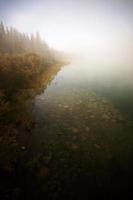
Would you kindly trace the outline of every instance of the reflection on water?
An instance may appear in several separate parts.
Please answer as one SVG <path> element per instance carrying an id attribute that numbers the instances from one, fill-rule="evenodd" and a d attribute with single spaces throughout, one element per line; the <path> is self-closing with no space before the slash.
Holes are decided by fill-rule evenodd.
<path id="1" fill-rule="evenodd" d="M 132 160 L 133 152 L 133 138 L 132 134 L 133 130 L 132 123 L 132 101 L 133 95 L 132 84 L 128 82 L 127 74 L 124 72 L 123 74 L 110 72 L 100 68 L 90 67 L 85 63 L 75 63 L 64 67 L 47 87 L 42 94 L 37 96 L 35 100 L 35 105 L 34 112 L 36 116 L 36 127 L 33 135 L 34 161 L 31 161 L 30 165 L 33 168 L 37 165 L 38 176 L 41 183 L 41 191 L 43 195 L 50 199 L 78 199 L 91 197 L 110 194 L 110 198 L 119 193 L 123 189 L 126 195 L 130 195 L 132 190 L 131 182 L 132 178 L 132 170 L 133 164 Z"/>

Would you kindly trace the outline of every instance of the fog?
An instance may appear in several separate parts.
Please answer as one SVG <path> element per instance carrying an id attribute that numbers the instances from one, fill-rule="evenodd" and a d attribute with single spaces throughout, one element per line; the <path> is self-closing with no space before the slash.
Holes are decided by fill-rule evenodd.
<path id="1" fill-rule="evenodd" d="M 1 17 L 5 16 L 4 21 L 7 25 L 12 26 L 23 32 L 32 33 L 39 31 L 43 39 L 46 40 L 50 47 L 70 54 L 79 61 L 85 63 L 85 61 L 89 71 L 97 76 L 115 76 L 124 80 L 122 81 L 132 82 L 132 68 L 133 60 L 132 56 L 133 52 L 133 42 L 132 38 L 133 32 L 133 26 L 132 22 L 133 14 L 133 2 L 128 0 L 111 0 L 113 1 L 97 0 L 70 0 L 66 1 L 56 0 L 55 1 L 51 0 L 47 1 L 39 0 L 38 1 L 32 0 L 22 2 L 13 0 L 9 2 L 8 0 L 1 6 Z"/>
<path id="2" fill-rule="evenodd" d="M 4 0 L 0 0 L 0 19 L 4 23 L 0 23 L 0 146 L 0 195 L 1 199 L 30 199 L 34 200 L 38 199 L 42 200 L 89 199 L 122 199 L 121 196 L 126 197 L 123 199 L 132 199 L 133 195 L 133 0 Z"/>

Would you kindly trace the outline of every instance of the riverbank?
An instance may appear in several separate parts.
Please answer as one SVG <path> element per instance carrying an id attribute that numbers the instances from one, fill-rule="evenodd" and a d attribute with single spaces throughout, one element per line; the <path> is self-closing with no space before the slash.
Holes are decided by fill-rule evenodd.
<path id="1" fill-rule="evenodd" d="M 72 64 L 61 69 L 61 65 L 56 63 L 53 67 L 47 69 L 47 73 L 42 73 L 34 85 L 31 93 L 34 100 L 34 104 L 32 104 L 32 98 L 27 99 L 27 110 L 31 111 L 34 109 L 31 116 L 35 123 L 29 130 L 18 133 L 19 137 L 18 144 L 13 143 L 9 145 L 5 145 L 1 146 L 1 159 L 0 167 L 1 171 L 0 178 L 0 189 L 1 199 L 13 199 L 17 200 L 26 199 L 46 199 L 50 200 L 71 199 L 87 199 L 92 198 L 115 199 L 116 195 L 119 199 L 121 195 L 128 198 L 132 193 L 132 157 L 133 135 L 132 137 L 133 126 L 132 119 L 128 120 L 124 114 L 112 103 L 111 99 L 105 97 L 99 88 L 99 84 L 92 84 L 88 83 L 90 73 L 86 73 L 87 77 L 81 75 L 84 65 L 79 66 Z M 17 106 L 25 112 L 25 117 L 29 117 L 25 110 L 22 106 Z"/>
<path id="2" fill-rule="evenodd" d="M 42 92 L 47 85 L 53 78 L 65 63 L 60 61 L 46 63 L 43 57 L 36 54 L 26 54 L 28 55 L 11 56 L 7 55 L 1 56 L 0 63 L 0 81 L 1 79 L 0 88 L 0 144 L 1 142 L 0 149 L 0 196 L 3 200 L 7 195 L 10 200 L 14 194 L 14 189 L 16 192 L 16 187 L 14 181 L 17 174 L 16 166 L 23 171 L 25 167 L 25 158 L 30 147 L 30 140 L 35 124 L 34 116 L 33 111 L 34 97 L 38 94 Z M 17 163 L 21 162 L 21 164 Z"/>

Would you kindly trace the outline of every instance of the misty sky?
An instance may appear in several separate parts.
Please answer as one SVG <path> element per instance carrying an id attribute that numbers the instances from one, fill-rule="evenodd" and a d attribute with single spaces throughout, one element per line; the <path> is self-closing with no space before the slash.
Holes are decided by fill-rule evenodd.
<path id="1" fill-rule="evenodd" d="M 133 0 L 4 0 L 0 2 L 0 18 L 6 25 L 16 27 L 18 30 L 29 33 L 39 31 L 43 39 L 47 39 L 46 40 L 50 46 L 60 50 L 82 53 L 87 51 L 87 53 L 93 57 L 97 54 L 97 57 L 102 56 L 106 57 L 112 54 L 117 55 L 117 57 L 125 55 L 130 57 L 130 54 L 132 54 L 133 44 L 132 38 L 133 36 Z"/>

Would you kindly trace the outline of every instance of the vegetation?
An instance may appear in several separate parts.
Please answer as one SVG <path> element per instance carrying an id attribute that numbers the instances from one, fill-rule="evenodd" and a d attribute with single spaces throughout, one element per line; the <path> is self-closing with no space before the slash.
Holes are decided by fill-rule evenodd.
<path id="1" fill-rule="evenodd" d="M 31 90 L 35 92 L 35 87 L 37 90 L 37 86 L 42 86 L 37 84 L 37 82 L 45 72 L 53 66 L 59 64 L 59 53 L 49 48 L 47 44 L 40 38 L 39 33 L 36 34 L 36 36 L 32 35 L 30 36 L 26 34 L 18 32 L 15 28 L 7 28 L 6 29 L 2 22 L 0 25 L 0 119 L 4 121 L 8 119 L 7 115 L 14 107 L 14 105 L 20 101 L 24 101 L 24 97 L 30 96 Z M 3 116 L 7 114 L 5 118 Z"/>
<path id="2" fill-rule="evenodd" d="M 50 52 L 48 46 L 45 42 L 41 40 L 39 33 L 36 33 L 36 36 L 33 35 L 29 36 L 28 34 L 22 33 L 21 33 L 15 29 L 11 27 L 11 28 L 6 27 L 6 29 L 4 26 L 2 22 L 1 21 L 0 28 L 0 52 L 3 53 L 14 54 L 27 53 L 32 52 L 42 54 L 46 56 L 46 55 L 50 54 Z"/>
<path id="3" fill-rule="evenodd" d="M 49 48 L 47 44 L 40 37 L 38 32 L 36 36 L 32 35 L 30 36 L 26 34 L 18 32 L 15 28 L 6 28 L 1 22 L 0 27 L 0 139 L 1 145 L 0 150 L 0 170 L 8 172 L 7 168 L 12 168 L 12 165 L 22 153 L 28 150 L 29 143 L 29 138 L 31 134 L 34 123 L 34 117 L 32 113 L 32 105 L 31 101 L 36 94 L 41 90 L 48 81 L 50 81 L 54 74 L 56 74 L 62 64 L 61 58 L 59 62 L 59 54 L 54 50 Z M 0 191 L 1 189 L 1 181 L 0 183 Z"/>

